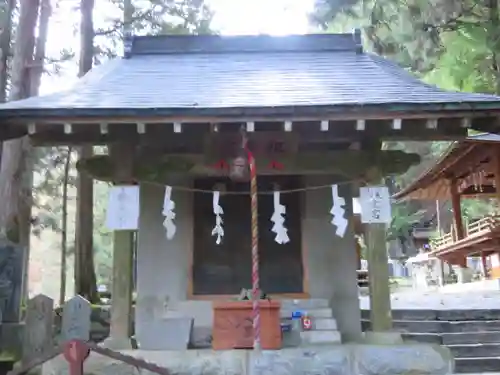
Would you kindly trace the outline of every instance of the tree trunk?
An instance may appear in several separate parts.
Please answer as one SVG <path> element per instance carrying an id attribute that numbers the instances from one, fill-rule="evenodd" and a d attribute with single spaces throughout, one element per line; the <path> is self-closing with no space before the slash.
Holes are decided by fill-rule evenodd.
<path id="1" fill-rule="evenodd" d="M 1 17 L 0 26 L 2 31 L 0 35 L 0 102 L 6 102 L 7 90 L 8 63 L 10 52 L 10 48 L 12 33 L 12 24 L 13 12 L 16 6 L 16 0 L 7 0 L 4 6 Z"/>
<path id="2" fill-rule="evenodd" d="M 93 179 L 86 173 L 79 172 L 77 186 L 77 211 L 76 228 L 75 251 L 75 292 L 83 296 L 92 302 L 97 302 L 99 298 L 97 293 L 96 278 L 94 263 L 93 238 Z M 79 77 L 83 76 L 92 68 L 94 55 L 94 31 L 92 13 L 93 15 L 94 0 L 81 0 L 80 8 L 81 12 L 81 22 L 80 26 L 81 40 L 81 45 L 79 67 Z M 92 145 L 86 145 L 79 148 L 78 152 L 79 160 L 93 156 L 93 149 Z"/>
<path id="3" fill-rule="evenodd" d="M 67 262 L 67 220 L 68 216 L 67 212 L 68 200 L 68 190 L 70 165 L 71 165 L 72 148 L 68 147 L 67 151 L 67 155 L 64 167 L 63 187 L 62 196 L 62 215 L 61 238 L 61 262 L 60 279 L 60 283 L 59 306 L 63 306 L 65 302 L 66 292 L 66 284 Z"/>
<path id="4" fill-rule="evenodd" d="M 2 203 L 0 210 L 0 230 L 5 237 L 13 242 L 27 246 L 29 242 L 31 199 L 31 188 L 30 184 L 32 171 L 30 167 L 31 163 L 32 149 L 28 137 L 17 139 L 5 142 L 4 141 L 0 171 L 0 199 Z M 12 63 L 10 100 L 18 100 L 31 96 L 31 80 L 30 67 L 33 61 L 33 57 L 35 41 L 35 35 L 39 6 L 39 0 L 22 0 L 20 4 L 20 11 L 14 46 L 14 55 Z M 26 215 L 28 215 L 28 219 L 26 223 Z M 25 237 L 28 232 L 28 238 Z"/>
<path id="5" fill-rule="evenodd" d="M 38 36 L 36 40 L 33 62 L 32 69 L 30 70 L 31 76 L 31 89 L 30 96 L 36 96 L 38 95 L 44 68 L 44 62 L 46 55 L 46 45 L 48 32 L 49 22 L 52 12 L 50 0 L 41 0 L 40 7 L 40 15 L 38 25 Z"/>
<path id="6" fill-rule="evenodd" d="M 2 12 L 2 17 L 0 21 L 0 28 L 2 31 L 0 35 L 0 102 L 2 103 L 6 101 L 7 93 L 8 64 L 11 49 L 10 47 L 12 35 L 12 28 L 13 12 L 16 6 L 16 0 L 8 0 L 4 5 Z M 1 162 L 2 147 L 4 143 L 0 143 L 0 160 Z"/>

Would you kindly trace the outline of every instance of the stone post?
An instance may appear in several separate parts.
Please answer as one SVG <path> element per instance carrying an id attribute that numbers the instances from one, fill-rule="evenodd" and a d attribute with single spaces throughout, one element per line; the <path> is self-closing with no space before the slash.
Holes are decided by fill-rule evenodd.
<path id="1" fill-rule="evenodd" d="M 119 350 L 132 349 L 131 334 L 132 304 L 132 299 L 133 285 L 132 281 L 133 275 L 133 247 L 134 231 L 122 230 L 113 232 L 113 277 L 111 301 L 110 336 L 105 340 L 103 345 L 108 348 L 115 350 Z M 115 169 L 115 184 L 124 184 L 129 182 L 131 177 L 133 165 L 134 152 L 133 145 L 120 143 L 109 146 L 109 153 L 113 161 Z"/>
<path id="2" fill-rule="evenodd" d="M 40 294 L 29 300 L 27 304 L 23 344 L 21 364 L 25 365 L 38 358 L 47 354 L 53 347 L 53 308 L 54 304 L 52 299 L 47 296 Z"/>
<path id="3" fill-rule="evenodd" d="M 401 341 L 401 335 L 391 332 L 392 326 L 392 318 L 390 296 L 389 273 L 386 234 L 387 228 L 387 224 L 383 223 L 378 224 L 365 224 L 365 231 L 367 252 L 370 304 L 370 310 L 371 332 L 366 335 L 367 340 L 378 342 L 397 342 Z M 372 185 L 380 185 L 382 181 L 382 177 L 376 168 L 369 171 L 367 184 Z"/>

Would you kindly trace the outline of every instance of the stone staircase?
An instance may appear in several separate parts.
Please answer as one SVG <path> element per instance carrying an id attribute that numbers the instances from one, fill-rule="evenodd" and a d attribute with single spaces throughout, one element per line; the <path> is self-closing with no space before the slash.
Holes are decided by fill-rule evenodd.
<path id="1" fill-rule="evenodd" d="M 340 343 L 341 339 L 340 333 L 338 332 L 336 320 L 334 319 L 332 310 L 329 306 L 328 300 L 324 299 L 309 299 L 307 300 L 282 300 L 281 315 L 282 325 L 290 327 L 294 325 L 291 318 L 293 312 L 299 310 L 307 314 L 311 318 L 312 324 L 312 329 L 298 333 L 291 331 L 285 331 L 283 337 L 283 342 L 285 347 L 308 345 L 335 344 Z"/>
<path id="2" fill-rule="evenodd" d="M 405 340 L 437 344 L 447 346 L 455 357 L 456 373 L 471 373 L 500 372 L 500 310 L 393 310 L 394 329 L 401 332 Z M 363 330 L 369 329 L 369 311 L 362 310 L 362 324 Z"/>

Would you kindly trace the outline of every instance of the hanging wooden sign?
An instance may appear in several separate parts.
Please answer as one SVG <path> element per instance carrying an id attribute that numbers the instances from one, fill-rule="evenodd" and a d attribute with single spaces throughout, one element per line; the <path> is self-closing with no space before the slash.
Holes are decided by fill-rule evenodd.
<path id="1" fill-rule="evenodd" d="M 370 186 L 360 188 L 360 193 L 361 219 L 362 223 L 367 223 L 371 224 L 380 223 L 390 223 L 392 218 L 391 213 L 390 197 L 388 188 L 385 186 Z"/>

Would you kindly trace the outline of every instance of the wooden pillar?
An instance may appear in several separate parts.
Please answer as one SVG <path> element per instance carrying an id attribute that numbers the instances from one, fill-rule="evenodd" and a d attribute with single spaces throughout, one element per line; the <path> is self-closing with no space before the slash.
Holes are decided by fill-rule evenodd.
<path id="1" fill-rule="evenodd" d="M 392 328 L 392 319 L 390 294 L 388 260 L 386 234 L 387 228 L 387 224 L 365 224 L 365 231 L 367 250 L 370 303 L 370 310 L 371 330 L 374 332 L 389 332 Z M 377 169 L 372 169 L 366 179 L 370 185 L 380 185 L 382 182 L 382 177 Z"/>
<path id="2" fill-rule="evenodd" d="M 496 198 L 498 204 L 500 201 L 500 147 L 496 144 L 491 147 L 490 161 L 493 174 L 494 175 L 495 191 Z M 498 265 L 499 253 L 497 252 L 492 254 L 490 258 L 491 262 L 491 268 L 489 276 L 491 279 L 499 277 L 498 269 Z M 486 260 L 485 258 L 485 263 L 487 263 Z"/>
<path id="3" fill-rule="evenodd" d="M 113 276 L 111 302 L 110 334 L 104 343 L 105 347 L 117 350 L 132 349 L 131 335 L 132 301 L 133 253 L 134 231 L 126 230 L 121 230 L 113 232 Z M 132 172 L 134 154 L 132 145 L 120 143 L 109 146 L 109 154 L 113 161 L 115 172 L 115 184 L 125 184 L 129 183 Z"/>
<path id="4" fill-rule="evenodd" d="M 493 171 L 494 177 L 496 198 L 500 203 L 500 147 L 496 146 L 492 146 L 491 157 L 491 163 Z"/>
<path id="5" fill-rule="evenodd" d="M 454 178 L 449 180 L 450 182 L 450 191 L 451 199 L 454 221 L 454 225 L 456 237 L 457 241 L 465 238 L 465 231 L 462 216 L 460 197 L 459 193 L 458 188 L 457 180 Z M 465 268 L 467 267 L 467 261 L 465 255 L 462 260 L 460 256 L 460 267 Z"/>
<path id="6" fill-rule="evenodd" d="M 458 241 L 465 238 L 465 231 L 462 218 L 461 205 L 460 196 L 458 191 L 458 187 L 456 179 L 450 179 L 450 190 L 452 206 L 453 211 L 455 228 Z"/>
<path id="7" fill-rule="evenodd" d="M 482 251 L 481 254 L 481 260 L 482 264 L 483 274 L 484 279 L 488 279 L 488 269 L 486 256 L 484 251 Z"/>
<path id="8" fill-rule="evenodd" d="M 362 261 L 361 263 L 362 255 L 361 246 L 360 244 L 356 239 L 355 244 L 357 256 L 357 270 L 361 270 L 362 268 Z"/>

